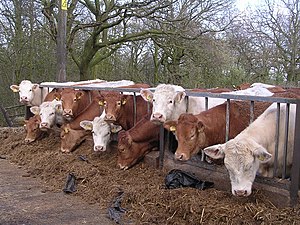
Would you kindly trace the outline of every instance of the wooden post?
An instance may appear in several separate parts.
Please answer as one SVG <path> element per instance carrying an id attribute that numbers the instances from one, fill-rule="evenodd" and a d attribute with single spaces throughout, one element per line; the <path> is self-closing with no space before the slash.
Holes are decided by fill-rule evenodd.
<path id="1" fill-rule="evenodd" d="M 58 28 L 57 39 L 57 81 L 60 82 L 65 82 L 66 80 L 66 64 L 67 60 L 66 39 L 66 34 L 67 14 L 67 0 L 59 0 L 60 4 L 58 8 L 59 8 Z"/>

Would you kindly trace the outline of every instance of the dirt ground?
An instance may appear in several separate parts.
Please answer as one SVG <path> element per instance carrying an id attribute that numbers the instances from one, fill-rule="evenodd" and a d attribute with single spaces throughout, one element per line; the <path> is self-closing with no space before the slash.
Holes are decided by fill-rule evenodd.
<path id="1" fill-rule="evenodd" d="M 116 165 L 116 152 L 113 147 L 103 153 L 93 153 L 91 140 L 86 141 L 73 152 L 69 154 L 61 153 L 59 133 L 54 132 L 42 139 L 30 144 L 23 143 L 25 137 L 24 128 L 0 128 L 0 157 L 5 157 L 27 170 L 30 176 L 40 178 L 46 186 L 45 191 L 50 192 L 61 192 L 65 186 L 67 175 L 72 172 L 76 177 L 76 192 L 71 194 L 79 197 L 90 204 L 97 203 L 102 210 L 109 208 L 120 192 L 124 192 L 121 205 L 126 211 L 122 216 L 121 224 L 164 224 L 168 225 L 221 224 L 300 224 L 300 207 L 292 208 L 279 208 L 274 206 L 262 192 L 257 191 L 247 198 L 237 198 L 232 196 L 229 190 L 225 192 L 213 188 L 202 191 L 194 188 L 166 189 L 164 185 L 164 180 L 168 171 L 153 169 L 142 162 L 127 171 L 119 170 Z"/>

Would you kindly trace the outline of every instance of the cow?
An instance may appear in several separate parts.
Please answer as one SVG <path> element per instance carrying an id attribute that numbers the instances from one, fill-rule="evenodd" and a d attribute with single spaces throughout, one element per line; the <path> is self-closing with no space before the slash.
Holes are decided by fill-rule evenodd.
<path id="1" fill-rule="evenodd" d="M 146 116 L 140 120 L 137 124 L 127 131 L 123 130 L 119 132 L 118 137 L 118 152 L 117 163 L 120 169 L 126 170 L 134 165 L 146 155 L 147 153 L 156 148 L 157 150 L 159 143 L 159 137 L 160 125 L 151 122 L 149 116 Z"/>
<path id="2" fill-rule="evenodd" d="M 66 88 L 61 91 L 61 93 L 56 95 L 56 98 L 60 100 L 62 103 L 63 115 L 64 119 L 70 121 L 77 117 L 77 115 L 85 109 L 91 102 L 93 97 L 98 95 L 98 91 L 74 90 L 76 89 L 68 88 Z"/>
<path id="3" fill-rule="evenodd" d="M 186 97 L 185 89 L 180 86 L 168 84 L 159 84 L 155 89 L 153 94 L 150 89 L 141 89 L 140 93 L 144 100 L 153 103 L 152 114 L 150 120 L 155 123 L 163 123 L 169 120 L 177 120 L 180 115 L 187 112 L 193 114 L 197 114 L 205 110 L 205 98 L 201 97 L 189 97 L 188 102 Z M 213 98 L 209 103 L 209 108 L 216 105 L 223 103 L 224 99 Z"/>
<path id="4" fill-rule="evenodd" d="M 29 143 L 33 142 L 39 138 L 40 138 L 42 134 L 42 130 L 39 127 L 40 122 L 41 120 L 39 115 L 35 115 L 29 118 L 29 119 L 24 121 L 24 127 L 26 132 L 25 143 Z"/>
<path id="5" fill-rule="evenodd" d="M 62 102 L 55 99 L 52 101 L 47 101 L 43 102 L 40 106 L 33 106 L 29 109 L 33 114 L 41 116 L 40 117 L 41 121 L 39 126 L 41 130 L 46 131 L 56 125 L 59 127 L 64 123 L 64 120 L 62 116 L 63 113 L 62 108 Z"/>
<path id="6" fill-rule="evenodd" d="M 39 84 L 35 83 L 30 82 L 32 81 L 26 80 L 22 80 L 19 85 L 11 85 L 10 88 L 13 92 L 18 92 L 20 97 L 19 99 L 20 103 L 21 103 L 28 106 L 39 106 L 43 101 L 49 90 L 48 88 L 40 88 Z"/>
<path id="7" fill-rule="evenodd" d="M 278 169 L 277 173 L 273 174 L 274 159 L 276 140 L 276 125 L 277 103 L 273 103 L 266 111 L 236 137 L 223 144 L 219 144 L 208 147 L 204 149 L 205 154 L 216 159 L 223 158 L 225 166 L 229 173 L 231 184 L 231 191 L 234 196 L 250 196 L 252 189 L 252 185 L 255 179 L 257 173 L 266 177 L 280 176 L 283 165 L 285 134 L 284 130 L 286 114 L 286 105 L 281 103 L 280 110 L 279 137 L 278 154 Z M 288 132 L 289 132 L 287 145 L 288 149 L 286 161 L 287 169 L 287 175 L 289 175 L 292 164 L 292 154 L 294 138 L 296 106 L 291 103 L 290 111 Z"/>
<path id="8" fill-rule="evenodd" d="M 226 126 L 226 111 L 227 103 L 219 105 L 195 115 L 188 113 L 181 114 L 178 120 L 164 122 L 164 127 L 168 130 L 174 132 L 178 142 L 178 146 L 175 155 L 175 159 L 182 161 L 188 160 L 204 148 L 208 146 L 225 142 Z M 248 126 L 250 122 L 250 101 L 231 101 L 229 109 L 229 139 L 232 139 Z M 255 102 L 254 107 L 254 118 L 257 118 L 261 114 L 269 107 L 271 103 L 263 102 Z"/>
<path id="9" fill-rule="evenodd" d="M 103 106 L 99 104 L 101 98 L 102 100 L 102 96 L 95 96 L 92 101 L 87 108 L 83 111 L 72 121 L 68 123 L 63 124 L 61 127 L 61 135 L 60 133 L 61 141 L 61 151 L 64 152 L 68 152 L 66 153 L 73 151 L 79 144 L 85 140 L 85 138 L 90 132 L 85 130 L 80 126 L 80 122 L 84 120 L 92 120 L 96 117 L 101 115 L 103 111 Z"/>
<path id="10" fill-rule="evenodd" d="M 122 127 L 115 125 L 111 123 L 108 123 L 104 120 L 105 112 L 103 111 L 102 115 L 98 117 L 95 117 L 93 121 L 85 120 L 81 121 L 80 124 L 81 127 L 86 130 L 91 131 L 92 135 L 93 135 L 94 147 L 94 151 L 97 152 L 101 151 L 102 152 L 106 151 L 107 147 L 111 140 L 111 134 L 119 132 L 122 128 Z"/>
<path id="11" fill-rule="evenodd" d="M 121 126 L 125 130 L 127 130 L 134 126 L 134 122 L 139 120 L 143 118 L 147 114 L 149 109 L 150 111 L 152 105 L 145 102 L 141 96 L 125 95 L 118 92 L 108 92 L 102 99 L 102 105 L 104 106 L 105 114 L 104 120 L 108 122 L 113 123 Z M 134 109 L 134 97 L 136 101 L 136 115 Z"/>

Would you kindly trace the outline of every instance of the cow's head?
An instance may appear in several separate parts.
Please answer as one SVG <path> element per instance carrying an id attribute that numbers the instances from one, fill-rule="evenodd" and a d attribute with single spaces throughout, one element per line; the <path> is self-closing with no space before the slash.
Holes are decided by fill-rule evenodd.
<path id="1" fill-rule="evenodd" d="M 61 141 L 61 151 L 67 153 L 71 152 L 72 151 L 80 144 L 85 140 L 85 137 L 90 133 L 83 129 L 77 130 L 71 129 L 69 124 L 63 124 L 61 128 L 61 135 L 60 133 Z"/>
<path id="2" fill-rule="evenodd" d="M 18 87 L 18 85 L 11 85 L 10 88 L 13 92 L 19 92 L 19 97 L 20 97 L 19 101 L 23 104 L 28 105 L 30 105 L 32 100 L 33 100 L 35 93 L 35 92 L 39 87 L 39 85 L 37 84 L 33 84 L 31 81 L 27 80 L 23 80 Z"/>
<path id="3" fill-rule="evenodd" d="M 153 103 L 152 114 L 150 120 L 155 123 L 163 123 L 169 120 L 177 119 L 182 112 L 183 114 L 186 110 L 186 106 L 183 101 L 186 95 L 183 88 L 175 85 L 162 84 L 157 86 L 153 94 L 149 89 L 142 89 L 140 92 L 141 95 L 145 100 Z"/>
<path id="4" fill-rule="evenodd" d="M 25 122 L 24 127 L 26 132 L 25 143 L 30 143 L 36 140 L 41 136 L 42 132 L 39 127 L 40 121 L 41 121 L 39 115 L 33 115 L 35 116 L 28 118 L 30 119 L 23 121 Z"/>
<path id="5" fill-rule="evenodd" d="M 126 170 L 133 166 L 134 165 L 141 159 L 150 151 L 154 148 L 158 146 L 158 142 L 156 141 L 134 142 L 131 137 L 125 130 L 119 132 L 118 139 L 118 148 L 117 165 L 118 165 L 120 169 Z"/>
<path id="6" fill-rule="evenodd" d="M 224 144 L 220 144 L 208 147 L 204 149 L 205 154 L 215 159 L 224 158 L 224 163 L 229 173 L 231 184 L 232 194 L 236 196 L 250 196 L 252 189 L 252 185 L 259 167 L 260 163 L 266 163 L 271 159 L 272 155 L 262 146 L 257 143 L 252 139 L 248 138 L 249 139 L 241 139 L 237 140 L 233 139 Z"/>
<path id="7" fill-rule="evenodd" d="M 80 107 L 80 105 L 84 100 L 82 99 L 86 98 L 86 93 L 83 91 L 71 89 L 67 88 L 62 91 L 60 95 L 60 99 L 62 103 L 63 112 L 63 116 L 66 120 L 70 121 L 71 120 L 79 114 L 81 110 Z"/>
<path id="8" fill-rule="evenodd" d="M 106 94 L 100 102 L 99 100 L 99 104 L 104 106 L 105 111 L 105 115 L 104 120 L 108 122 L 116 122 L 122 113 L 123 109 L 125 106 L 127 102 L 127 95 L 124 95 L 118 92 L 110 92 Z"/>
<path id="9" fill-rule="evenodd" d="M 57 116 L 62 114 L 62 106 L 60 101 L 54 100 L 51 102 L 44 102 L 39 106 L 34 106 L 30 108 L 30 110 L 33 114 L 38 115 L 39 115 L 41 119 L 40 128 L 41 130 L 45 131 L 51 128 L 55 125 Z"/>
<path id="10" fill-rule="evenodd" d="M 99 117 L 95 117 L 93 121 L 91 121 L 85 120 L 80 122 L 80 126 L 84 129 L 92 132 L 94 143 L 94 151 L 96 152 L 103 151 L 101 152 L 106 151 L 108 145 L 111 139 L 110 137 L 112 132 L 111 131 L 111 125 L 105 121 L 104 122 L 104 118 Z"/>
<path id="11" fill-rule="evenodd" d="M 175 159 L 182 161 L 189 160 L 192 156 L 197 154 L 205 145 L 206 141 L 205 128 L 204 124 L 200 121 L 192 114 L 182 114 L 177 121 L 168 121 L 164 123 L 164 127 L 168 130 L 174 133 L 178 142 L 178 146 L 175 155 Z"/>

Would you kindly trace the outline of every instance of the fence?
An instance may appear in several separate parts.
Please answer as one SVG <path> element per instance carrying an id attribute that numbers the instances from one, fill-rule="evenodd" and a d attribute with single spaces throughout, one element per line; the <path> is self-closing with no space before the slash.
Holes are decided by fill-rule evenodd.
<path id="1" fill-rule="evenodd" d="M 298 193 L 300 182 L 300 99 L 277 98 L 275 97 L 248 96 L 244 95 L 222 94 L 195 92 L 186 89 L 187 97 L 191 96 L 200 97 L 205 97 L 206 110 L 208 107 L 208 102 L 210 98 L 223 98 L 227 101 L 226 114 L 226 140 L 228 140 L 229 126 L 229 109 L 231 100 L 245 100 L 251 102 L 250 113 L 250 122 L 252 122 L 254 117 L 254 101 L 272 102 L 270 103 L 276 102 L 278 107 L 282 104 L 286 104 L 287 110 L 287 116 L 285 119 L 288 125 L 288 119 L 290 104 L 296 104 L 296 116 L 295 133 L 293 155 L 291 174 L 290 179 L 286 179 L 284 183 L 279 182 L 275 179 L 260 178 L 260 181 L 268 183 L 266 184 L 271 184 L 289 191 L 290 204 L 294 206 L 298 201 Z M 160 169 L 164 167 L 165 151 L 169 149 L 169 140 L 165 137 L 165 133 L 162 125 L 161 127 L 160 138 L 159 165 Z M 83 85 L 85 86 L 76 86 L 72 85 L 71 88 L 89 90 L 98 90 L 126 92 L 132 92 L 135 97 L 137 92 L 138 93 L 140 89 L 130 88 L 110 88 L 106 87 L 100 88 L 93 86 Z M 44 87 L 53 88 L 69 88 L 71 86 L 58 85 L 44 85 Z M 208 170 L 214 171 L 217 167 L 206 165 L 202 163 L 200 166 L 204 166 Z M 199 167 L 199 161 L 194 162 L 196 163 L 191 162 L 190 165 Z M 278 153 L 278 143 L 275 152 L 275 157 L 277 160 Z M 286 174 L 286 169 L 284 166 L 282 173 L 284 178 Z M 288 133 L 287 124 L 285 127 L 285 136 L 287 137 Z M 275 159 L 274 169 L 276 172 L 277 168 L 277 161 Z M 278 138 L 279 127 L 278 124 L 276 133 Z M 280 118 L 277 115 L 277 125 Z M 135 100 L 134 102 L 134 107 L 136 107 Z M 287 139 L 286 137 L 285 143 L 287 143 Z M 285 147 L 285 151 L 287 151 L 287 147 Z M 152 91 L 156 90 L 153 87 Z"/>

